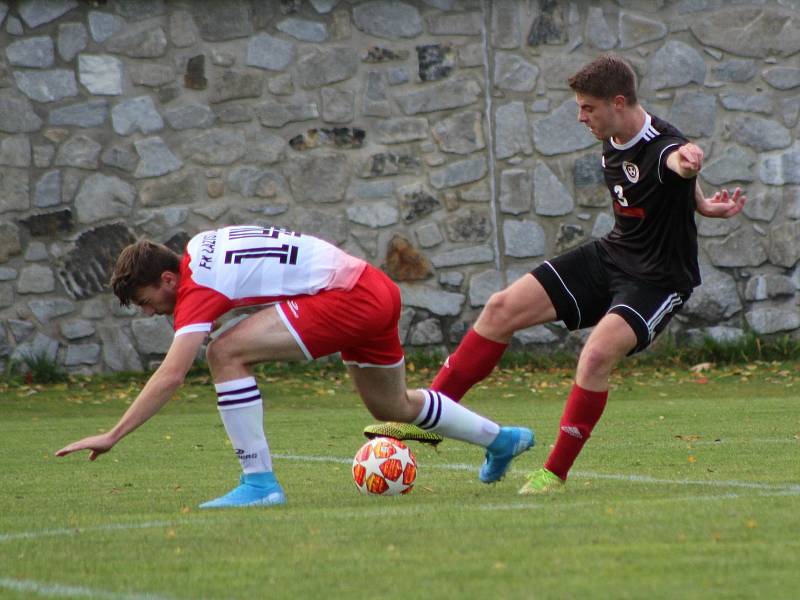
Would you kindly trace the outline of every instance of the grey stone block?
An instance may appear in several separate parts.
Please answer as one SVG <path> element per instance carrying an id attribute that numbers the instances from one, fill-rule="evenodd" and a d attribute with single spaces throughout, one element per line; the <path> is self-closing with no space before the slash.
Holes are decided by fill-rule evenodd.
<path id="1" fill-rule="evenodd" d="M 352 13 L 354 25 L 360 30 L 372 36 L 391 39 L 412 38 L 422 33 L 423 27 L 422 17 L 416 7 L 403 2 L 384 0 L 371 0 L 354 7 Z"/>
<path id="2" fill-rule="evenodd" d="M 461 312 L 465 299 L 464 294 L 441 291 L 418 284 L 401 284 L 400 285 L 402 299 L 405 306 L 410 306 L 427 310 L 435 315 L 442 316 L 456 316 Z"/>
<path id="3" fill-rule="evenodd" d="M 66 98 L 76 96 L 78 92 L 77 85 L 73 71 L 62 69 L 53 69 L 40 71 L 14 71 L 13 75 L 19 90 L 32 100 L 43 103 L 56 101 Z"/>
<path id="4" fill-rule="evenodd" d="M 9 63 L 14 66 L 38 68 L 42 68 L 51 67 L 54 63 L 55 56 L 53 39 L 48 36 L 37 36 L 13 42 L 6 47 L 5 53 Z"/>

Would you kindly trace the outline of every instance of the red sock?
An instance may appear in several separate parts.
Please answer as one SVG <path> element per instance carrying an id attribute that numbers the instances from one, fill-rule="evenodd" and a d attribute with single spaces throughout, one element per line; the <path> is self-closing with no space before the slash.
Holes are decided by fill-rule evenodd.
<path id="1" fill-rule="evenodd" d="M 543 466 L 564 480 L 586 441 L 588 440 L 594 427 L 601 417 L 607 401 L 608 391 L 599 392 L 586 390 L 574 384 L 567 400 L 560 424 L 560 431 L 554 448 Z"/>
<path id="2" fill-rule="evenodd" d="M 449 356 L 431 384 L 431 390 L 442 392 L 458 403 L 471 387 L 489 375 L 499 361 L 508 345 L 496 342 L 484 337 L 470 329 L 454 352 Z"/>

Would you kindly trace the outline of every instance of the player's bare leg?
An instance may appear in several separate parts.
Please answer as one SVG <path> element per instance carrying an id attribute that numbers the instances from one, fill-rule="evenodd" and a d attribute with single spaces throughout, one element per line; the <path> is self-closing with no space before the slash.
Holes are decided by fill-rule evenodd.
<path id="1" fill-rule="evenodd" d="M 492 295 L 476 321 L 474 328 L 478 333 L 487 338 L 500 343 L 509 343 L 513 334 L 517 331 L 535 325 L 555 321 L 556 311 L 547 293 L 539 281 L 532 274 L 527 273 L 503 290 Z"/>
<path id="2" fill-rule="evenodd" d="M 249 365 L 270 360 L 300 360 L 305 358 L 303 351 L 278 315 L 275 307 L 269 307 L 241 321 L 215 338 L 207 347 L 207 358 L 214 379 L 220 415 L 243 470 L 239 485 L 229 493 L 201 505 L 204 509 L 260 505 L 276 505 L 285 503 L 285 496 L 273 473 L 270 451 L 263 429 L 263 405 L 261 395 Z"/>
<path id="3" fill-rule="evenodd" d="M 518 330 L 556 320 L 556 311 L 541 283 L 532 274 L 526 274 L 505 289 L 492 295 L 474 325 L 455 350 L 447 359 L 431 385 L 434 390 L 443 392 L 458 402 L 469 389 L 489 375 L 499 361 L 514 333 Z"/>
<path id="4" fill-rule="evenodd" d="M 308 358 L 300 347 L 292 334 L 280 318 L 275 307 L 271 306 L 244 319 L 215 338 L 207 347 L 207 357 L 215 383 L 252 375 L 250 365 L 263 362 L 283 360 L 304 360 Z"/>
<path id="5" fill-rule="evenodd" d="M 621 316 L 611 313 L 602 318 L 591 333 L 580 355 L 576 375 L 576 381 L 569 395 L 560 423 L 560 428 L 556 443 L 543 468 L 530 474 L 527 482 L 520 491 L 521 494 L 535 494 L 549 492 L 562 487 L 569 471 L 602 414 L 607 400 L 610 374 L 616 364 L 636 346 L 638 340 L 633 330 Z"/>
<path id="6" fill-rule="evenodd" d="M 457 403 L 471 387 L 489 375 L 499 361 L 515 331 L 531 326 L 556 320 L 556 312 L 549 297 L 539 281 L 532 274 L 526 274 L 505 289 L 491 296 L 474 326 L 466 335 L 457 348 L 446 360 L 431 385 L 431 389 L 443 393 Z M 396 431 L 402 439 L 426 440 L 420 438 L 425 433 L 415 427 L 393 427 L 388 424 L 377 424 L 366 427 L 364 432 L 367 437 L 373 437 L 387 431 Z"/>
<path id="7" fill-rule="evenodd" d="M 585 389 L 596 391 L 607 391 L 611 372 L 618 362 L 626 356 L 637 344 L 636 334 L 627 322 L 619 314 L 611 313 L 601 319 L 595 327 L 584 345 L 579 358 L 576 374 L 576 383 Z"/>
<path id="8" fill-rule="evenodd" d="M 481 446 L 486 449 L 486 459 L 480 471 L 480 479 L 486 483 L 492 483 L 503 477 L 512 459 L 532 446 L 534 442 L 533 431 L 522 427 L 502 427 L 454 402 L 444 394 L 431 390 L 406 390 L 404 365 L 386 368 L 349 366 L 348 368 L 356 389 L 373 416 L 379 419 L 412 423 L 427 431 L 432 431 L 448 437 Z"/>

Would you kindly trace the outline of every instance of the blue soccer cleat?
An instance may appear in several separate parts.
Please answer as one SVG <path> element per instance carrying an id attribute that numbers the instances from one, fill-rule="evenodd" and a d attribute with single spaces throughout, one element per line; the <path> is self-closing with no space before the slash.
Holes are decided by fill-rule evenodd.
<path id="1" fill-rule="evenodd" d="M 199 505 L 199 508 L 221 508 L 255 506 L 266 506 L 281 505 L 286 503 L 286 497 L 280 485 L 272 472 L 242 474 L 240 478 L 240 485 L 221 497 L 209 501 Z"/>
<path id="2" fill-rule="evenodd" d="M 530 429 L 522 427 L 501 427 L 500 431 L 496 438 L 486 449 L 485 460 L 480 470 L 479 475 L 480 480 L 485 483 L 492 483 L 501 479 L 505 474 L 512 459 L 533 446 L 535 442 L 533 433 Z"/>

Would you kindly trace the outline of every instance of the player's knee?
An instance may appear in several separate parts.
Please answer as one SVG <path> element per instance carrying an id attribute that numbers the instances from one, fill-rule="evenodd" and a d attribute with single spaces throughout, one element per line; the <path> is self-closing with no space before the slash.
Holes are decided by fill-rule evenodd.
<path id="1" fill-rule="evenodd" d="M 226 337 L 222 336 L 210 342 L 207 347 L 206 352 L 207 361 L 212 365 L 220 365 L 228 363 L 234 358 L 234 354 L 235 346 L 229 343 Z"/>
<path id="2" fill-rule="evenodd" d="M 514 315 L 506 293 L 502 291 L 491 295 L 484 308 L 481 315 L 481 320 L 493 329 L 499 332 L 504 332 L 508 328 L 510 323 L 512 323 Z"/>
<path id="3" fill-rule="evenodd" d="M 610 373 L 616 361 L 614 354 L 607 349 L 599 345 L 586 346 L 581 353 L 579 361 L 579 370 L 586 374 L 595 375 Z"/>

